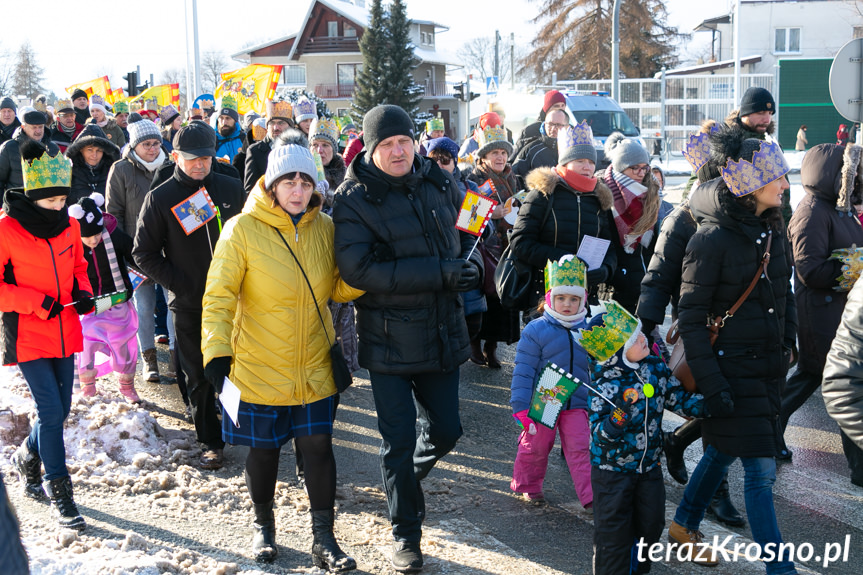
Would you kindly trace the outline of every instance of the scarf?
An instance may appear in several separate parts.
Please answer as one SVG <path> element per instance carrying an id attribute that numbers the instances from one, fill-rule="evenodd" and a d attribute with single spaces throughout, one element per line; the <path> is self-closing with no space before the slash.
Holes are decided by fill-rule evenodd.
<path id="1" fill-rule="evenodd" d="M 102 241 L 105 247 L 107 257 L 111 271 L 115 288 L 114 291 L 120 291 L 125 289 L 125 284 L 122 277 L 112 239 L 107 229 L 103 228 L 102 234 Z"/>
<path id="2" fill-rule="evenodd" d="M 590 177 L 581 175 L 569 170 L 563 166 L 557 166 L 555 169 L 556 174 L 562 178 L 566 183 L 568 185 L 577 192 L 588 193 L 595 191 L 597 183 L 597 179 L 594 177 Z"/>
<path id="3" fill-rule="evenodd" d="M 609 167 L 604 178 L 606 183 L 612 191 L 614 201 L 612 211 L 622 247 L 626 253 L 634 253 L 636 245 L 640 242 L 644 246 L 649 245 L 653 235 L 653 227 L 657 220 L 657 206 L 652 204 L 651 209 L 646 210 L 645 202 L 649 200 L 646 186 Z"/>
<path id="4" fill-rule="evenodd" d="M 131 149 L 129 152 L 133 159 L 134 159 L 139 163 L 149 172 L 153 172 L 157 170 L 164 162 L 166 158 L 164 150 L 160 148 L 159 154 L 156 159 L 152 162 L 147 162 L 142 159 Z"/>
<path id="5" fill-rule="evenodd" d="M 52 210 L 43 208 L 37 205 L 22 192 L 17 190 L 7 190 L 3 202 L 3 208 L 7 215 L 17 221 L 27 232 L 40 239 L 49 239 L 55 237 L 68 227 L 70 217 L 65 209 L 61 210 Z"/>
<path id="6" fill-rule="evenodd" d="M 63 133 L 66 134 L 69 138 L 73 138 L 77 126 L 74 124 L 69 128 L 68 128 L 63 124 L 58 122 L 58 125 Z"/>
<path id="7" fill-rule="evenodd" d="M 587 313 L 587 309 L 584 305 L 579 313 L 571 315 L 563 315 L 553 310 L 550 305 L 545 305 L 545 311 L 549 316 L 553 318 L 564 327 L 569 330 L 583 321 Z M 580 334 L 575 330 L 571 332 L 577 343 L 580 339 Z"/>

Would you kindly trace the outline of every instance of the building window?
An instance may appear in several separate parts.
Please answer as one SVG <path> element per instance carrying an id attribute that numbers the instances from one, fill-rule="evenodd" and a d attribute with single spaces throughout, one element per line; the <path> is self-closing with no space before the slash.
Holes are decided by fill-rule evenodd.
<path id="1" fill-rule="evenodd" d="M 337 64 L 337 76 L 339 85 L 352 85 L 356 83 L 356 76 L 363 65 L 359 63 L 353 64 Z"/>
<path id="2" fill-rule="evenodd" d="M 421 44 L 425 45 L 426 43 L 427 45 L 426 35 L 427 34 L 423 31 L 421 31 L 420 34 Z"/>
<path id="3" fill-rule="evenodd" d="M 338 37 L 338 21 L 328 21 L 327 24 L 328 37 Z"/>
<path id="4" fill-rule="evenodd" d="M 289 64 L 283 66 L 283 83 L 291 85 L 306 85 L 306 69 L 305 64 Z"/>
<path id="5" fill-rule="evenodd" d="M 798 53 L 801 51 L 800 46 L 800 38 L 801 28 L 777 28 L 775 31 L 774 53 Z"/>
<path id="6" fill-rule="evenodd" d="M 863 26 L 854 26 L 853 31 L 853 38 L 855 39 L 863 37 Z"/>
<path id="7" fill-rule="evenodd" d="M 356 28 L 349 24 L 345 23 L 344 26 L 344 34 L 343 32 L 344 37 L 355 37 L 357 36 L 357 32 Z"/>

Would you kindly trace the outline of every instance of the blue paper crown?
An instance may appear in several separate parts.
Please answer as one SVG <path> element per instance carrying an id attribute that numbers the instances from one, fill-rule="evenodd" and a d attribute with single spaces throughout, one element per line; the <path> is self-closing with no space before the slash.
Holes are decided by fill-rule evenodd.
<path id="1" fill-rule="evenodd" d="M 710 153 L 709 139 L 711 133 L 718 131 L 718 127 L 715 125 L 711 128 L 710 133 L 700 132 L 690 135 L 689 139 L 682 152 L 685 159 L 689 162 L 693 169 L 693 171 L 697 171 L 706 164 L 709 159 Z"/>
<path id="2" fill-rule="evenodd" d="M 742 158 L 738 161 L 729 160 L 720 170 L 723 179 L 734 196 L 739 197 L 753 193 L 768 184 L 787 174 L 790 169 L 786 161 L 782 150 L 778 144 L 772 141 L 764 141 L 753 155 L 751 163 Z"/>

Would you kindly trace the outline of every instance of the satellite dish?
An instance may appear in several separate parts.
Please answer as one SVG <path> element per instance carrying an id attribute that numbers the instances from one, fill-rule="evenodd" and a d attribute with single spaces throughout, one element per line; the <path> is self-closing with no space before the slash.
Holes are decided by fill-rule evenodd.
<path id="1" fill-rule="evenodd" d="M 846 43 L 835 56 L 830 70 L 829 83 L 829 89 L 833 105 L 841 115 L 851 122 L 863 122 L 863 38 L 857 38 Z"/>

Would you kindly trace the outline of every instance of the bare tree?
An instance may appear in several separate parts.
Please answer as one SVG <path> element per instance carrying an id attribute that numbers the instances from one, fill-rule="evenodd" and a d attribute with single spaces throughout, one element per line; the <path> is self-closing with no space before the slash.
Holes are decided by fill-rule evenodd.
<path id="1" fill-rule="evenodd" d="M 15 57 L 14 67 L 12 73 L 12 89 L 15 94 L 29 98 L 34 98 L 39 94 L 44 91 L 42 86 L 44 69 L 39 66 L 34 52 L 29 42 L 27 40 L 20 48 Z"/>
<path id="2" fill-rule="evenodd" d="M 205 93 L 212 93 L 221 82 L 221 74 L 227 70 L 228 64 L 227 60 L 223 52 L 212 50 L 204 53 L 201 62 L 202 88 Z"/>
<path id="3" fill-rule="evenodd" d="M 172 68 L 163 71 L 158 84 L 179 84 L 180 102 L 179 102 L 181 110 L 187 110 L 187 100 L 186 77 L 185 70 L 177 68 Z"/>
<path id="4" fill-rule="evenodd" d="M 464 63 L 467 72 L 484 81 L 485 77 L 494 76 L 494 61 L 495 51 L 494 40 L 491 36 L 473 39 L 465 44 L 456 52 Z M 521 80 L 521 71 L 518 67 L 518 62 L 527 55 L 526 49 L 518 44 L 512 45 L 511 38 L 502 38 L 499 44 L 499 83 L 503 84 L 510 81 L 511 71 L 511 50 L 514 50 L 516 65 L 516 80 Z"/>
<path id="5" fill-rule="evenodd" d="M 12 56 L 11 52 L 0 44 L 0 96 L 9 95 L 12 87 L 12 79 L 13 73 Z"/>

